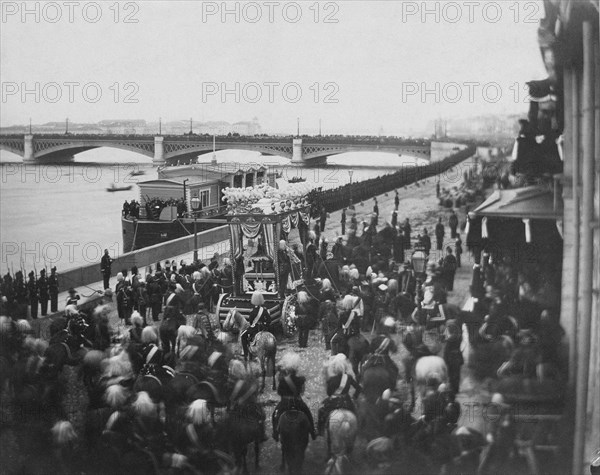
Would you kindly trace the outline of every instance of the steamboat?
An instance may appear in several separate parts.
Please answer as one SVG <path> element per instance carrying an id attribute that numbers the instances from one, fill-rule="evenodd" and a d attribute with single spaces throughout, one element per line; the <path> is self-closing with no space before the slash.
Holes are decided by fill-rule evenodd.
<path id="1" fill-rule="evenodd" d="M 225 163 L 217 164 L 194 164 L 178 166 L 168 166 L 158 170 L 158 178 L 138 183 L 140 191 L 139 211 L 126 213 L 121 217 L 122 227 L 123 248 L 128 252 L 194 234 L 195 229 L 199 232 L 225 224 L 226 205 L 221 200 L 223 190 L 227 188 L 247 188 L 265 183 L 275 188 L 277 174 L 262 166 Z"/>

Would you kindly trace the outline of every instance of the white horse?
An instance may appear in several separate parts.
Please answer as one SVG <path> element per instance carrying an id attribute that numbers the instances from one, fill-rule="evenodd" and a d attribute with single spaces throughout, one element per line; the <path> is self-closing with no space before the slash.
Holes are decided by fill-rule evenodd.
<path id="1" fill-rule="evenodd" d="M 445 361 L 440 356 L 425 356 L 418 359 L 415 366 L 415 381 L 421 395 L 427 388 L 431 388 L 437 390 L 440 384 L 448 382 L 448 370 Z"/>
<path id="2" fill-rule="evenodd" d="M 358 423 L 356 415 L 351 411 L 344 409 L 335 409 L 330 414 L 328 419 L 327 432 L 328 460 L 325 472 L 330 475 L 347 473 L 351 472 L 352 466 L 349 457 L 352 452 L 357 435 L 358 429 Z"/>

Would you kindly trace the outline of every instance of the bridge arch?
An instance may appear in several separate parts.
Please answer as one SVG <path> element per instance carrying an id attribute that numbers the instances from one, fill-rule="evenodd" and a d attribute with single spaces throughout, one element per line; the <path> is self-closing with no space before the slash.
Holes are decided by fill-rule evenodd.
<path id="1" fill-rule="evenodd" d="M 142 147 L 137 144 L 133 145 L 131 144 L 106 141 L 95 141 L 88 140 L 84 141 L 71 141 L 63 143 L 56 143 L 56 144 L 40 142 L 34 142 L 34 159 L 49 158 L 67 153 L 72 153 L 73 155 L 102 147 L 119 149 L 141 154 L 150 158 L 154 158 L 154 142 L 143 143 L 147 147 Z"/>
<path id="2" fill-rule="evenodd" d="M 215 151 L 232 150 L 242 150 L 255 152 L 259 152 L 265 155 L 277 155 L 292 159 L 292 148 L 291 144 L 283 143 L 268 144 L 247 142 L 217 142 L 215 145 Z M 164 156 L 165 160 L 170 161 L 179 157 L 195 155 L 201 155 L 209 153 L 213 151 L 213 145 L 211 141 L 203 142 L 171 142 L 165 139 L 164 146 Z"/>
<path id="3" fill-rule="evenodd" d="M 8 143 L 0 143 L 0 150 L 2 150 L 13 153 L 22 157 L 23 157 L 24 151 L 22 147 L 14 146 L 12 144 Z"/>
<path id="4" fill-rule="evenodd" d="M 397 154 L 406 154 L 429 160 L 430 158 L 430 147 L 418 145 L 396 146 L 389 146 L 373 144 L 371 145 L 347 145 L 341 144 L 337 145 L 331 144 L 309 144 L 303 144 L 303 156 L 304 160 L 310 160 L 320 158 L 326 156 L 332 156 L 352 152 L 381 152 Z"/>

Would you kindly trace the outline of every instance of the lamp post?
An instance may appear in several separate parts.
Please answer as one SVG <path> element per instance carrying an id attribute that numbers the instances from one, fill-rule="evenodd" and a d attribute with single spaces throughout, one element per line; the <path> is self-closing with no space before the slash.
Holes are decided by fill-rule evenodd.
<path id="1" fill-rule="evenodd" d="M 428 258 L 424 251 L 418 245 L 415 251 L 411 257 L 411 262 L 415 275 L 417 287 L 416 290 L 416 296 L 420 295 L 422 283 L 425 275 L 425 271 Z"/>
<path id="2" fill-rule="evenodd" d="M 350 183 L 350 205 L 354 204 L 353 203 L 352 196 L 352 182 L 353 170 L 348 170 L 348 172 Z"/>
<path id="3" fill-rule="evenodd" d="M 183 197 L 184 203 L 187 203 L 187 193 L 186 184 L 189 180 L 189 178 L 187 178 L 183 180 Z"/>
<path id="4" fill-rule="evenodd" d="M 194 220 L 194 245 L 193 258 L 194 262 L 198 262 L 198 254 L 197 231 L 197 212 L 201 210 L 202 204 L 200 198 L 196 196 L 191 199 L 191 204 Z"/>

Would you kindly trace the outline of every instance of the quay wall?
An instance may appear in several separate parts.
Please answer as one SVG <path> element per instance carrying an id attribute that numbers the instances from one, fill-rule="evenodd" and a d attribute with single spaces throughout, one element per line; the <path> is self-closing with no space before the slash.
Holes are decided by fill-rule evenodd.
<path id="1" fill-rule="evenodd" d="M 194 234 L 120 255 L 114 259 L 111 267 L 113 276 L 123 269 L 129 269 L 135 265 L 140 269 L 150 265 L 154 266 L 157 262 L 194 251 Z M 102 275 L 100 271 L 100 262 L 67 270 L 59 273 L 59 292 L 63 292 L 72 287 L 84 286 L 102 281 Z M 198 247 L 205 248 L 228 239 L 229 235 L 227 226 L 225 225 L 197 233 Z"/>
<path id="2" fill-rule="evenodd" d="M 458 151 L 465 150 L 468 146 L 464 144 L 447 142 L 431 142 L 430 163 L 437 162 L 442 160 L 454 154 Z"/>

